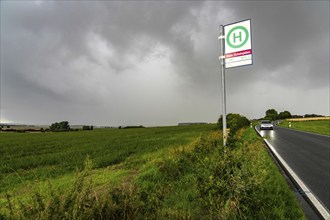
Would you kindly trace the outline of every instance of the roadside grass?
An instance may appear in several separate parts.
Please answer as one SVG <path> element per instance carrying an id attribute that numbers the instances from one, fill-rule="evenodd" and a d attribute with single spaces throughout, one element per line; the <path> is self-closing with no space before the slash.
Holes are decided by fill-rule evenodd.
<path id="1" fill-rule="evenodd" d="M 98 157 L 87 156 L 77 170 L 63 169 L 66 173 L 62 175 L 55 175 L 50 179 L 45 178 L 29 180 L 32 188 L 24 191 L 24 178 L 22 183 L 4 187 L 1 196 L 0 218 L 25 219 L 306 219 L 293 193 L 266 150 L 262 141 L 252 128 L 243 129 L 238 132 L 228 147 L 223 148 L 221 132 L 215 130 L 215 125 L 204 126 L 161 128 L 156 128 L 149 131 L 142 129 L 118 135 L 124 140 L 117 142 L 130 145 L 119 148 L 126 157 L 119 162 L 115 163 L 104 162 L 111 165 L 99 167 Z M 135 139 L 135 131 L 141 138 L 134 141 L 128 141 L 129 137 Z M 139 146 L 137 151 L 132 150 L 135 146 Z M 103 135 L 102 131 L 93 135 Z M 124 151 L 133 151 L 129 155 Z M 101 137 L 95 139 L 100 141 Z"/>
<path id="2" fill-rule="evenodd" d="M 291 123 L 291 128 L 293 129 L 310 132 L 319 134 L 326 135 L 330 136 L 330 119 L 326 120 L 322 120 L 304 121 L 291 121 L 285 120 L 281 123 L 278 125 L 284 127 L 289 128 L 289 123 Z"/>

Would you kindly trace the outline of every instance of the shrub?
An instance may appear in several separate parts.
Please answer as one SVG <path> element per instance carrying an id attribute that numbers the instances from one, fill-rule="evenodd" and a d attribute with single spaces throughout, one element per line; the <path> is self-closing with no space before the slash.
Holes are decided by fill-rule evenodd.
<path id="1" fill-rule="evenodd" d="M 250 123 L 250 122 L 246 117 L 239 114 L 229 113 L 226 118 L 227 120 L 227 126 L 230 130 L 231 133 L 234 134 L 241 128 L 245 127 L 251 124 Z M 223 125 L 222 120 L 223 120 L 222 115 L 221 115 L 218 121 L 218 124 L 220 128 L 221 130 Z"/>

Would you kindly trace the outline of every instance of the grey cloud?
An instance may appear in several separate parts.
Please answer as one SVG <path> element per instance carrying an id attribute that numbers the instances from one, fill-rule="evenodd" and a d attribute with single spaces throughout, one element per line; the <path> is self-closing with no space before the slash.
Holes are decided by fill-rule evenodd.
<path id="1" fill-rule="evenodd" d="M 268 78 L 267 72 L 275 72 L 284 68 L 291 66 L 291 71 L 287 73 L 285 71 L 278 76 L 270 77 L 279 83 L 286 83 L 288 78 L 292 79 L 296 82 L 296 86 L 300 85 L 304 87 L 311 85 L 303 82 L 305 77 L 310 79 L 320 86 L 327 86 L 329 70 L 327 63 L 329 58 L 329 3 L 321 1 L 302 2 L 298 1 L 285 2 L 281 1 L 274 1 L 268 2 L 233 2 L 233 7 L 237 8 L 237 14 L 241 17 L 251 17 L 252 19 L 254 58 L 255 56 L 255 64 L 259 71 L 262 70 L 261 76 Z M 317 73 L 309 68 L 312 66 L 316 67 Z"/>
<path id="2" fill-rule="evenodd" d="M 106 118 L 115 123 L 123 121 L 141 123 L 145 120 L 149 123 L 172 124 L 181 119 L 215 121 L 220 112 L 220 82 L 219 43 L 217 39 L 220 25 L 248 18 L 252 18 L 252 34 L 254 57 L 254 65 L 242 68 L 230 69 L 226 71 L 229 102 L 229 111 L 235 110 L 252 117 L 257 117 L 264 112 L 265 105 L 258 102 L 266 103 L 267 95 L 275 100 L 274 106 L 285 106 L 286 101 L 281 102 L 276 97 L 292 90 L 292 85 L 298 91 L 310 91 L 314 94 L 319 94 L 329 87 L 329 2 L 319 1 L 294 1 L 290 2 L 278 1 L 161 1 L 52 1 L 40 2 L 6 1 L 1 4 L 1 117 L 22 121 L 39 121 L 48 123 L 62 115 L 77 120 L 84 120 L 102 124 L 102 118 Z M 261 95 L 256 85 L 283 89 L 276 96 L 276 90 Z M 254 102 L 254 106 L 241 105 L 243 110 L 237 109 L 246 97 Z M 316 111 L 327 113 L 327 109 L 321 107 Z M 18 110 L 25 106 L 29 113 Z M 206 110 L 208 105 L 212 110 Z"/>

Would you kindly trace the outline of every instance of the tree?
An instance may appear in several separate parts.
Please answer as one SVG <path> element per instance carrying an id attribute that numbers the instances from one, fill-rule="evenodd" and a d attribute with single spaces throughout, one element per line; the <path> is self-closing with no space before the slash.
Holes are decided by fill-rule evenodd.
<path id="1" fill-rule="evenodd" d="M 69 122 L 67 121 L 64 121 L 60 122 L 56 122 L 54 123 L 49 127 L 50 131 L 56 131 L 54 132 L 63 131 L 70 131 L 70 129 Z"/>
<path id="2" fill-rule="evenodd" d="M 290 112 L 288 111 L 282 111 L 284 112 L 280 112 L 278 116 L 278 119 L 285 119 L 293 117 L 292 116 Z"/>
<path id="3" fill-rule="evenodd" d="M 270 109 L 266 111 L 266 114 L 265 119 L 267 119 L 273 121 L 277 120 L 278 118 L 278 114 L 276 110 L 274 109 Z"/>
<path id="4" fill-rule="evenodd" d="M 250 125 L 250 121 L 244 116 L 240 115 L 241 114 L 229 113 L 231 114 L 227 114 L 226 121 L 227 119 L 227 127 L 230 128 L 230 132 L 233 134 L 235 134 L 239 129 L 244 127 Z M 223 116 L 221 115 L 218 121 L 218 126 L 219 124 L 220 129 L 222 129 L 222 124 L 223 126 L 222 119 Z"/>

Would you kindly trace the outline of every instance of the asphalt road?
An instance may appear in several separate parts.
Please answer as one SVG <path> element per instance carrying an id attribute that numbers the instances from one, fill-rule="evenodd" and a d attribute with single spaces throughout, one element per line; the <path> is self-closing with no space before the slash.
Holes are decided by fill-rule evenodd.
<path id="1" fill-rule="evenodd" d="M 328 136 L 317 135 L 274 126 L 274 130 L 262 130 L 261 135 L 267 138 L 268 141 L 276 150 L 286 162 L 294 171 L 311 191 L 328 210 L 330 210 L 330 137 Z"/>

